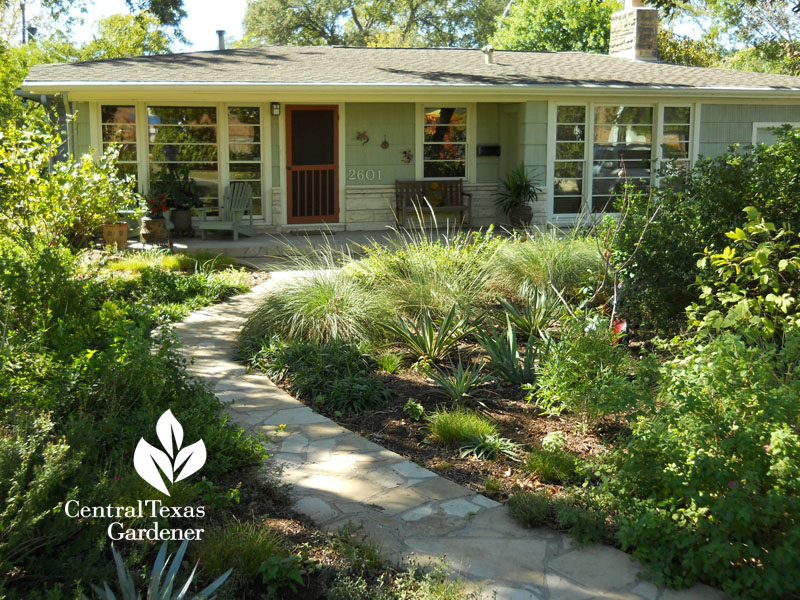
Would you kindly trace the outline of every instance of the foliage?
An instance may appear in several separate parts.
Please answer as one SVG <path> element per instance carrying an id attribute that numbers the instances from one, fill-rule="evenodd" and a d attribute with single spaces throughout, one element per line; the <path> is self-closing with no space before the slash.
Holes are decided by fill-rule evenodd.
<path id="1" fill-rule="evenodd" d="M 150 199 L 161 200 L 165 202 L 168 208 L 177 208 L 184 209 L 200 206 L 200 200 L 194 180 L 189 177 L 189 169 L 185 165 L 180 168 L 174 169 L 169 168 L 163 169 L 154 174 L 150 186 L 149 193 Z"/>
<path id="2" fill-rule="evenodd" d="M 397 372 L 401 367 L 403 363 L 403 357 L 401 354 L 391 351 L 381 351 L 374 356 L 379 370 L 391 374 Z"/>
<path id="3" fill-rule="evenodd" d="M 509 317 L 507 317 L 507 326 L 505 332 L 494 333 L 487 331 L 475 335 L 478 343 L 489 355 L 489 369 L 504 382 L 520 385 L 533 383 L 536 378 L 536 361 L 540 355 L 545 356 L 549 350 L 549 341 L 546 347 L 541 348 L 541 342 L 537 342 L 533 336 L 529 337 L 525 347 L 524 356 L 520 355 L 515 329 L 513 328 Z"/>
<path id="4" fill-rule="evenodd" d="M 487 459 L 492 460 L 500 456 L 515 460 L 519 460 L 519 449 L 520 445 L 512 441 L 497 434 L 481 434 L 479 435 L 471 435 L 461 444 L 460 451 L 461 459 L 470 456 L 474 456 L 478 459 Z"/>
<path id="5" fill-rule="evenodd" d="M 443 316 L 455 305 L 461 313 L 470 313 L 489 302 L 489 266 L 493 256 L 502 242 L 493 232 L 491 227 L 483 232 L 447 232 L 444 236 L 423 226 L 416 230 L 395 231 L 388 245 L 374 242 L 362 248 L 366 256 L 348 267 L 371 290 L 386 297 L 395 311 L 414 317 L 427 308 L 437 316 Z"/>
<path id="6" fill-rule="evenodd" d="M 461 408 L 450 411 L 437 411 L 428 417 L 430 432 L 436 442 L 445 445 L 458 445 L 469 442 L 473 437 L 494 436 L 498 434 L 496 426 L 485 417 L 476 412 Z"/>
<path id="7" fill-rule="evenodd" d="M 198 272 L 206 272 L 229 269 L 237 264 L 236 258 L 230 256 L 203 251 L 195 254 L 171 253 L 158 249 L 124 253 L 120 255 L 110 257 L 104 266 L 108 271 L 117 271 L 140 272 L 147 268 L 156 268 L 167 271 Z"/>
<path id="8" fill-rule="evenodd" d="M 483 44 L 494 29 L 494 17 L 503 10 L 504 4 L 501 0 L 471 0 L 467 2 L 420 0 L 376 3 L 359 0 L 336 0 L 292 2 L 285 0 L 249 0 L 244 21 L 244 45 L 282 44 L 287 45 L 332 45 L 410 47 L 414 46 L 437 47 L 474 47 Z"/>
<path id="9" fill-rule="evenodd" d="M 78 161 L 53 161 L 58 156 L 61 139 L 57 132 L 43 121 L 32 120 L 20 127 L 10 122 L 0 136 L 0 234 L 28 240 L 35 236 L 46 242 L 76 244 L 83 240 L 96 228 L 121 209 L 136 205 L 139 201 L 130 179 L 119 177 L 116 167 L 116 151 L 110 148 L 96 161 L 86 155 Z"/>
<path id="10" fill-rule="evenodd" d="M 543 483 L 569 483 L 575 480 L 577 473 L 577 459 L 575 455 L 563 449 L 548 449 L 544 447 L 539 448 L 533 448 L 524 460 L 524 467 L 527 472 L 535 476 Z"/>
<path id="11" fill-rule="evenodd" d="M 322 344 L 343 341 L 357 342 L 370 339 L 385 317 L 385 304 L 380 295 L 367 289 L 347 271 L 342 269 L 319 269 L 272 289 L 258 308 L 248 319 L 240 334 L 240 340 L 246 345 L 250 339 L 256 340 L 275 335 L 288 339 Z"/>
<path id="12" fill-rule="evenodd" d="M 777 597 L 799 591 L 800 567 L 796 550 L 800 535 L 800 468 L 800 441 L 797 430 L 797 415 L 800 408 L 800 335 L 789 329 L 782 346 L 747 343 L 733 333 L 724 333 L 701 345 L 686 343 L 681 354 L 665 365 L 657 403 L 636 421 L 630 439 L 613 454 L 593 501 L 598 505 L 609 505 L 616 514 L 618 542 L 651 568 L 657 582 L 681 588 L 699 580 L 721 587 L 730 596 L 744 598 Z"/>
<path id="13" fill-rule="evenodd" d="M 272 555 L 263 560 L 259 568 L 259 572 L 261 576 L 261 581 L 265 588 L 268 597 L 274 596 L 277 591 L 283 588 L 288 588 L 295 592 L 297 591 L 297 586 L 304 584 L 303 577 L 304 571 L 301 557 L 293 554 L 287 554 L 283 556 Z"/>
<path id="14" fill-rule="evenodd" d="M 520 335 L 524 338 L 529 338 L 533 336 L 541 336 L 547 329 L 551 322 L 563 313 L 563 305 L 555 295 L 544 291 L 536 290 L 531 293 L 525 293 L 519 305 L 508 299 L 500 299 L 499 302 L 503 310 L 500 314 L 503 318 L 504 324 L 508 319 Z"/>
<path id="15" fill-rule="evenodd" d="M 115 14 L 100 19 L 97 24 L 96 34 L 91 41 L 80 49 L 80 60 L 92 60 L 151 55 L 166 54 L 170 52 L 172 39 L 166 29 L 153 14 L 145 11 L 134 15 Z"/>
<path id="16" fill-rule="evenodd" d="M 252 356 L 251 362 L 264 370 L 269 376 L 279 380 L 285 380 L 292 391 L 300 397 L 309 399 L 319 406 L 325 406 L 338 413 L 352 413 L 373 410 L 383 405 L 391 396 L 391 392 L 374 373 L 375 363 L 357 347 L 343 342 L 334 342 L 322 345 L 296 340 L 283 340 L 276 336 L 263 342 L 261 350 Z"/>
<path id="17" fill-rule="evenodd" d="M 550 432 L 541 439 L 541 445 L 543 449 L 551 452 L 561 450 L 566 446 L 566 437 L 563 431 L 558 431 Z"/>
<path id="18" fill-rule="evenodd" d="M 454 305 L 438 324 L 426 307 L 418 321 L 408 320 L 400 315 L 394 323 L 385 324 L 385 328 L 395 341 L 406 349 L 412 357 L 418 361 L 430 363 L 436 363 L 445 358 L 455 350 L 460 342 L 471 332 L 467 316 L 456 318 L 456 308 Z"/>
<path id="19" fill-rule="evenodd" d="M 611 15 L 621 8 L 621 3 L 616 0 L 525 0 L 512 4 L 508 15 L 498 18 L 498 27 L 490 41 L 497 49 L 540 51 L 573 51 L 607 53 L 609 46 Z"/>
<path id="20" fill-rule="evenodd" d="M 607 320 L 600 318 L 592 320 L 577 319 L 565 322 L 560 341 L 551 347 L 541 366 L 535 393 L 529 395 L 528 400 L 535 400 L 537 406 L 550 414 L 558 414 L 565 410 L 577 414 L 588 424 L 593 424 L 605 416 L 616 415 L 635 408 L 648 401 L 648 379 L 654 366 L 654 358 L 645 357 L 636 365 L 623 345 L 615 343 L 615 338 Z M 640 376 L 634 379 L 633 375 L 638 369 Z"/>
<path id="21" fill-rule="evenodd" d="M 403 412 L 411 418 L 412 420 L 419 421 L 425 416 L 426 412 L 422 404 L 416 401 L 412 398 L 409 398 L 405 405 L 404 404 Z"/>
<path id="22" fill-rule="evenodd" d="M 508 297 L 524 299 L 537 290 L 549 290 L 554 286 L 559 292 L 573 295 L 577 293 L 586 279 L 599 275 L 603 269 L 603 262 L 595 240 L 577 230 L 565 235 L 554 229 L 550 231 L 539 230 L 533 233 L 516 236 L 499 248 L 492 261 L 491 270 L 492 276 L 491 281 L 492 287 Z"/>
<path id="23" fill-rule="evenodd" d="M 506 178 L 500 180 L 500 190 L 496 197 L 496 205 L 504 214 L 508 216 L 512 210 L 518 208 L 526 206 L 538 199 L 538 192 L 542 191 L 538 188 L 538 182 L 530 175 L 528 170 L 523 163 L 509 172 Z"/>
<path id="24" fill-rule="evenodd" d="M 175 555 L 167 557 L 168 542 L 163 542 L 155 561 L 150 577 L 150 582 L 147 588 L 146 600 L 183 600 L 196 572 L 196 564 L 184 585 L 177 582 L 177 577 L 188 543 L 184 540 Z M 122 600 L 139 600 L 142 596 L 136 589 L 132 577 L 125 566 L 121 556 L 112 544 L 111 550 L 114 558 Z M 212 583 L 193 596 L 190 600 L 201 600 L 214 597 L 211 595 L 224 583 L 231 573 L 231 568 Z M 103 588 L 93 585 L 94 590 L 101 600 L 116 600 L 116 596 L 111 590 L 108 585 L 104 584 Z M 89 599 L 83 594 L 84 600 Z"/>
<path id="25" fill-rule="evenodd" d="M 702 267 L 713 267 L 714 273 L 703 272 L 698 278 L 703 305 L 694 304 L 689 310 L 690 324 L 702 332 L 730 329 L 769 341 L 782 338 L 784 327 L 797 327 L 800 323 L 800 312 L 797 301 L 798 287 L 800 280 L 800 240 L 796 233 L 783 229 L 777 230 L 774 224 L 765 222 L 754 207 L 746 207 L 749 223 L 726 234 L 732 241 L 732 246 L 727 246 L 720 252 L 707 251 L 698 264 Z"/>
<path id="26" fill-rule="evenodd" d="M 704 37 L 698 40 L 685 36 L 681 36 L 662 26 L 659 30 L 658 51 L 660 60 L 667 63 L 687 66 L 704 67 L 715 67 L 722 57 L 722 50 L 718 43 L 709 37 Z"/>
<path id="27" fill-rule="evenodd" d="M 509 510 L 512 516 L 526 526 L 532 528 L 544 525 L 552 519 L 551 500 L 546 492 L 529 492 L 518 492 L 514 494 L 509 498 L 508 505 Z"/>
<path id="28" fill-rule="evenodd" d="M 800 226 L 800 205 L 795 200 L 800 194 L 800 181 L 795 175 L 800 169 L 800 130 L 785 129 L 772 146 L 761 145 L 744 152 L 734 147 L 720 157 L 699 159 L 689 174 L 671 176 L 649 197 L 631 197 L 628 217 L 622 225 L 614 258 L 615 263 L 622 264 L 636 251 L 634 259 L 623 272 L 625 279 L 623 291 L 623 316 L 662 331 L 674 331 L 685 323 L 685 307 L 698 300 L 699 290 L 693 285 L 700 272 L 696 257 L 706 249 L 720 252 L 729 241 L 725 234 L 740 225 L 743 208 L 753 205 L 767 222 L 796 231 Z M 640 243 L 642 228 L 656 210 L 658 211 Z"/>
<path id="29" fill-rule="evenodd" d="M 460 356 L 457 367 L 451 363 L 451 367 L 448 371 L 436 365 L 427 373 L 434 382 L 453 403 L 457 405 L 472 397 L 472 393 L 480 386 L 491 379 L 482 374 L 483 365 L 463 366 Z"/>

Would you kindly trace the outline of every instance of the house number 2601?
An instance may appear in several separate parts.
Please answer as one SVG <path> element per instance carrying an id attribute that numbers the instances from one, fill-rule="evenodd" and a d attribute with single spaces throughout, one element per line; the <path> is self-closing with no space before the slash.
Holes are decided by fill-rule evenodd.
<path id="1" fill-rule="evenodd" d="M 382 174 L 380 169 L 377 170 L 373 169 L 348 169 L 348 174 L 347 179 L 350 181 L 382 181 Z"/>

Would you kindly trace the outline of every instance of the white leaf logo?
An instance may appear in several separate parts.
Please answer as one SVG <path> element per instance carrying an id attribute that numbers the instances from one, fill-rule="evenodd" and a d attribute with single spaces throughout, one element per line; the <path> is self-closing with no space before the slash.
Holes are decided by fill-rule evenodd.
<path id="1" fill-rule="evenodd" d="M 204 442 L 200 440 L 181 449 L 183 441 L 183 427 L 168 409 L 159 419 L 156 426 L 156 432 L 159 440 L 165 452 L 149 444 L 143 437 L 139 440 L 134 456 L 134 466 L 139 476 L 156 489 L 169 496 L 169 492 L 162 475 L 171 483 L 182 480 L 197 472 L 205 463 L 207 454 Z"/>

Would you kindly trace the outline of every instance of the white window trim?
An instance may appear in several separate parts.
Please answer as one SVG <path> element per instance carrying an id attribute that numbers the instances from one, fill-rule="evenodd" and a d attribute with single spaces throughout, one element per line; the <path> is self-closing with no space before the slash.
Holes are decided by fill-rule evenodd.
<path id="1" fill-rule="evenodd" d="M 547 213 L 548 221 L 556 225 L 568 225 L 595 218 L 596 214 L 591 212 L 591 195 L 594 142 L 594 111 L 597 106 L 653 107 L 652 163 L 650 187 L 657 185 L 657 172 L 663 159 L 663 121 L 664 107 L 690 107 L 692 111 L 690 120 L 689 159 L 690 168 L 697 159 L 698 148 L 700 103 L 648 102 L 630 102 L 623 99 L 612 99 L 595 102 L 573 101 L 566 98 L 548 101 L 547 170 L 546 175 Z M 583 184 L 583 194 L 580 213 L 554 213 L 555 197 L 553 193 L 555 176 L 557 110 L 558 106 L 582 106 L 586 108 L 586 129 L 584 155 Z"/>
<path id="2" fill-rule="evenodd" d="M 445 100 L 433 100 L 428 102 L 417 102 L 415 113 L 415 151 L 414 159 L 416 180 L 425 180 L 424 174 L 424 107 L 442 106 L 464 107 L 467 112 L 467 137 L 465 150 L 466 154 L 465 169 L 465 177 L 439 178 L 441 177 L 427 179 L 445 179 L 462 180 L 468 183 L 474 183 L 476 179 L 476 162 L 475 140 L 477 132 L 477 103 L 461 102 L 452 102 Z"/>
<path id="3" fill-rule="evenodd" d="M 800 127 L 800 123 L 796 122 L 782 122 L 754 122 L 752 130 L 752 145 L 757 145 L 757 138 L 758 130 L 761 129 L 777 128 L 787 124 L 793 127 Z"/>

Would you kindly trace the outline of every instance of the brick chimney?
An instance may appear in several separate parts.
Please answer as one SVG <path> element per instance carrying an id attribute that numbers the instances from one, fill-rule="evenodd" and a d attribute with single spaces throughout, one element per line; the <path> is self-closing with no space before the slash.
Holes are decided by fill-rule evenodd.
<path id="1" fill-rule="evenodd" d="M 624 9 L 612 14 L 609 55 L 643 61 L 658 61 L 658 9 L 644 6 L 641 0 L 625 0 Z"/>

